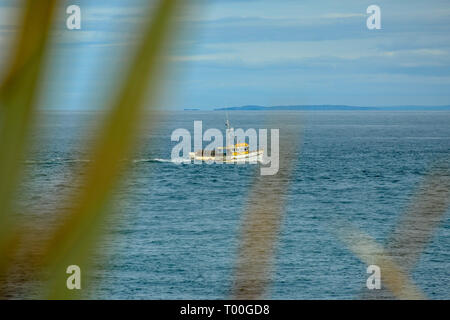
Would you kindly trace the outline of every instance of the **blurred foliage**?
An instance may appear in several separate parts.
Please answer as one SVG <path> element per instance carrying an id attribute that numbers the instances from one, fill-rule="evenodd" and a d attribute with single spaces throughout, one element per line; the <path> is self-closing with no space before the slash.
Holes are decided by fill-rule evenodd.
<path id="1" fill-rule="evenodd" d="M 64 218 L 57 226 L 45 228 L 45 234 L 26 235 L 27 231 L 16 218 L 13 201 L 18 190 L 22 172 L 22 164 L 35 118 L 37 100 L 42 90 L 42 80 L 49 57 L 48 51 L 55 11 L 62 2 L 56 0 L 24 0 L 19 30 L 6 75 L 0 86 L 0 296 L 8 297 L 4 290 L 8 281 L 17 281 L 13 276 L 20 249 L 26 248 L 21 261 L 32 265 L 18 278 L 24 282 L 38 278 L 44 283 L 41 297 L 56 299 L 80 298 L 77 291 L 69 291 L 66 286 L 66 267 L 74 264 L 80 266 L 83 273 L 88 272 L 91 258 L 101 237 L 101 229 L 109 214 L 114 191 L 125 176 L 127 162 L 121 160 L 128 158 L 134 148 L 141 120 L 149 98 L 150 111 L 154 107 L 167 44 L 176 35 L 175 18 L 187 2 L 180 0 L 160 0 L 155 8 L 148 3 L 148 20 L 140 31 L 142 38 L 136 47 L 114 101 L 105 118 L 91 152 L 91 161 L 78 191 L 69 198 L 60 214 Z M 287 189 L 295 161 L 299 158 L 299 133 L 295 127 L 293 138 L 281 142 L 294 147 L 288 151 L 284 149 L 280 164 L 280 172 L 274 176 L 256 176 L 243 219 L 240 245 L 235 272 L 233 294 L 235 298 L 251 299 L 260 298 L 267 292 L 271 269 L 283 214 Z M 449 205 L 449 176 L 447 167 L 445 172 L 439 171 L 431 173 L 422 192 L 415 199 L 391 242 L 392 246 L 386 249 L 379 246 L 369 237 L 357 230 L 341 228 L 340 236 L 353 253 L 368 263 L 376 262 L 388 271 L 387 284 L 393 293 L 399 298 L 423 297 L 419 289 L 412 284 L 402 271 L 398 263 L 390 258 L 388 253 L 394 250 L 405 250 L 411 261 L 416 260 Z M 415 242 L 411 241 L 410 232 L 416 229 L 418 222 L 423 227 Z M 275 127 L 281 128 L 284 124 L 275 122 Z M 407 272 L 413 266 L 407 263 Z"/>
<path id="2" fill-rule="evenodd" d="M 160 0 L 156 7 L 147 4 L 150 19 L 146 22 L 141 30 L 142 38 L 136 48 L 112 106 L 102 124 L 98 139 L 91 152 L 92 160 L 78 193 L 73 195 L 67 204 L 65 212 L 60 212 L 64 218 L 62 223 L 54 228 L 46 228 L 47 234 L 37 234 L 29 240 L 34 243 L 20 243 L 22 247 L 36 249 L 36 241 L 39 254 L 29 252 L 26 256 L 26 262 L 33 266 L 28 271 L 34 274 L 21 275 L 26 280 L 38 276 L 48 281 L 44 288 L 43 297 L 54 299 L 79 298 L 76 290 L 68 290 L 66 286 L 66 268 L 73 264 L 80 266 L 85 274 L 89 267 L 89 260 L 101 236 L 101 228 L 108 214 L 113 192 L 123 177 L 126 169 L 126 162 L 122 161 L 132 152 L 144 110 L 150 97 L 150 107 L 154 106 L 155 98 L 168 40 L 172 39 L 175 34 L 175 18 L 182 6 L 183 1 L 167 0 Z M 36 108 L 36 99 L 45 67 L 55 9 L 59 5 L 57 0 L 40 1 L 28 0 L 24 3 L 24 16 L 15 50 L 9 63 L 10 69 L 0 88 L 0 220 L 0 265 L 0 290 L 7 280 L 17 251 L 24 232 L 14 219 L 13 204 L 14 194 L 17 190 L 22 161 L 33 122 L 33 114 Z"/>
<path id="3" fill-rule="evenodd" d="M 21 165 L 34 115 L 45 62 L 53 17 L 58 0 L 34 1 L 30 0 L 25 3 L 17 39 L 6 76 L 0 87 L 0 274 L 7 271 L 8 265 L 18 247 L 18 243 L 22 235 L 12 210 L 14 194 L 17 190 L 21 172 Z"/>
<path id="4" fill-rule="evenodd" d="M 241 223 L 240 245 L 235 268 L 232 297 L 236 299 L 263 299 L 268 291 L 273 272 L 273 262 L 275 258 L 278 240 L 286 206 L 286 196 L 300 153 L 302 116 L 291 115 L 290 124 L 282 117 L 272 116 L 268 123 L 268 127 L 277 128 L 283 128 L 280 138 L 279 147 L 282 152 L 279 156 L 279 169 L 276 175 L 255 175 Z"/>

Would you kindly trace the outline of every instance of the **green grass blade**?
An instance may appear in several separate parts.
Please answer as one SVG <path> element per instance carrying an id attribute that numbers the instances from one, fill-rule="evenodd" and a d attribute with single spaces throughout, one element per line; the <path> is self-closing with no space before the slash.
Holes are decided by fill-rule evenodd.
<path id="1" fill-rule="evenodd" d="M 21 171 L 21 165 L 31 127 L 45 62 L 53 17 L 58 1 L 54 0 L 39 1 L 29 0 L 25 2 L 23 20 L 20 25 L 17 42 L 9 63 L 6 77 L 0 85 L 0 272 L 5 271 L 6 265 L 11 262 L 12 248 L 17 248 L 17 243 L 20 235 L 15 228 L 13 216 L 11 211 L 14 195 L 17 189 Z"/>
<path id="2" fill-rule="evenodd" d="M 147 95 L 153 98 L 156 94 L 156 85 L 159 81 L 158 77 L 165 44 L 173 34 L 172 29 L 176 12 L 182 1 L 165 0 L 160 2 L 158 6 L 154 11 L 153 17 L 143 31 L 143 37 L 124 79 L 123 85 L 119 91 L 118 97 L 105 121 L 105 125 L 95 146 L 93 153 L 92 162 L 88 170 L 80 193 L 73 198 L 65 221 L 52 237 L 44 253 L 43 262 L 49 268 L 51 280 L 48 295 L 51 299 L 63 299 L 78 298 L 77 293 L 66 288 L 66 267 L 73 264 L 80 266 L 82 272 L 86 273 L 89 267 L 89 260 L 95 246 L 99 239 L 100 229 L 107 215 L 112 193 L 120 181 L 126 162 L 122 161 L 130 155 L 143 113 Z"/>

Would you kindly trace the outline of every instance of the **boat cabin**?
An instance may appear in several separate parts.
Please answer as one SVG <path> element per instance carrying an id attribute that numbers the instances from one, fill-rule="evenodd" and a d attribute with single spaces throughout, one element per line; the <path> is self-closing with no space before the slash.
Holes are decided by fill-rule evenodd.
<path id="1" fill-rule="evenodd" d="M 237 143 L 239 144 L 232 145 L 225 147 L 221 147 L 217 149 L 221 150 L 225 150 L 224 151 L 223 153 L 226 155 L 231 155 L 235 156 L 239 155 L 248 154 L 249 152 L 249 145 L 246 143 Z"/>
<path id="2" fill-rule="evenodd" d="M 224 147 L 220 147 L 215 150 L 199 150 L 195 152 L 195 156 L 200 157 L 220 157 L 233 156 L 249 154 L 249 145 L 246 143 L 241 143 L 237 144 Z"/>

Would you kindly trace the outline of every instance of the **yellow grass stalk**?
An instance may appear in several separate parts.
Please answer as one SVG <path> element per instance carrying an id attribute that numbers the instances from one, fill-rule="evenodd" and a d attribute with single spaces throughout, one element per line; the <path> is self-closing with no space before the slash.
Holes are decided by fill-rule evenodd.
<path id="1" fill-rule="evenodd" d="M 16 44 L 8 65 L 6 77 L 0 85 L 0 275 L 11 261 L 21 235 L 16 229 L 12 209 L 14 194 L 17 189 L 21 171 L 21 166 L 33 120 L 39 89 L 41 84 L 53 17 L 58 0 L 44 0 L 40 1 L 28 0 L 24 4 L 24 9 Z"/>
<path id="2" fill-rule="evenodd" d="M 420 299 L 425 299 L 424 295 L 418 287 L 411 281 L 407 271 L 392 258 L 381 245 L 377 244 L 376 241 L 366 234 L 354 228 L 346 227 L 342 227 L 336 231 L 339 237 L 356 256 L 362 261 L 368 265 L 375 265 L 379 267 L 381 271 L 382 284 L 386 286 L 398 299 L 411 299 L 415 300 Z"/>
<path id="3" fill-rule="evenodd" d="M 271 128 L 280 128 L 280 164 L 278 174 L 262 176 L 258 172 L 255 178 L 244 213 L 240 235 L 240 245 L 235 270 L 232 292 L 232 299 L 261 299 L 266 294 L 271 281 L 273 262 L 281 226 L 283 219 L 287 192 L 293 169 L 299 158 L 299 151 L 301 130 L 301 122 L 297 121 L 294 125 L 289 125 L 282 120 L 272 119 Z"/>
<path id="4" fill-rule="evenodd" d="M 167 40 L 173 36 L 175 15 L 180 6 L 182 1 L 168 0 L 162 0 L 154 10 L 153 17 L 142 31 L 143 37 L 127 71 L 117 97 L 111 110 L 104 121 L 104 127 L 100 132 L 98 142 L 94 145 L 92 160 L 80 191 L 71 201 L 68 211 L 63 214 L 68 217 L 52 236 L 44 251 L 42 261 L 50 279 L 48 290 L 48 297 L 52 299 L 67 299 L 80 297 L 76 292 L 68 290 L 66 286 L 66 268 L 70 265 L 76 265 L 81 268 L 82 274 L 86 275 L 89 269 L 89 260 L 95 246 L 100 238 L 101 228 L 109 211 L 113 193 L 123 175 L 126 163 L 123 159 L 127 158 L 132 151 L 138 129 L 144 112 L 144 108 L 148 95 L 153 99 L 156 94 L 162 57 Z"/>

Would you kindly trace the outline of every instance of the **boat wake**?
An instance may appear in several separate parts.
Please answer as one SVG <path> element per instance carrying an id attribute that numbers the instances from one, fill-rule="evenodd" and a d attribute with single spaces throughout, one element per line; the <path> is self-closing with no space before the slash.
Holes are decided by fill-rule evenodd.
<path id="1" fill-rule="evenodd" d="M 23 162 L 26 164 L 32 165 L 59 164 L 82 163 L 88 163 L 92 161 L 89 159 L 72 159 L 52 158 L 54 159 L 42 160 L 27 160 Z M 191 164 L 193 163 L 192 159 L 176 159 L 152 158 L 142 158 L 138 159 L 134 159 L 130 162 L 135 163 L 164 163 L 185 164 Z M 244 163 L 248 159 L 242 159 L 241 161 L 235 159 L 236 163 Z M 125 161 L 130 161 L 130 160 L 122 160 Z"/>
<path id="2" fill-rule="evenodd" d="M 133 160 L 133 163 L 149 162 L 150 163 L 186 163 L 188 164 L 192 162 L 188 159 L 173 160 L 171 159 L 153 158 L 147 158 L 149 159 L 143 158 L 145 159 L 137 159 Z"/>

